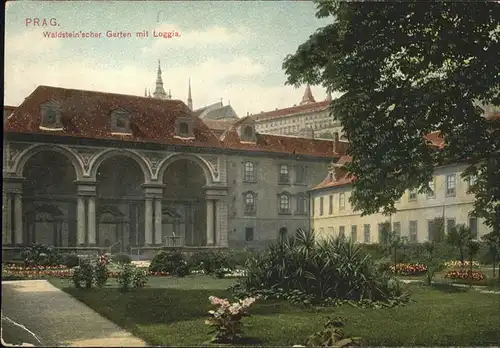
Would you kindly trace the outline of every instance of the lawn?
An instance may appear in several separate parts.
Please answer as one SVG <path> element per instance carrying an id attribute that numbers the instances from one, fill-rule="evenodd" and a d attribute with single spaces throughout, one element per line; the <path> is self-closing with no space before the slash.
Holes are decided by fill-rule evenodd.
<path id="1" fill-rule="evenodd" d="M 258 301 L 250 310 L 253 316 L 244 319 L 246 335 L 253 338 L 261 345 L 287 346 L 304 343 L 308 335 L 322 328 L 327 316 L 341 316 L 346 318 L 346 331 L 347 335 L 363 337 L 363 345 L 377 346 L 438 345 L 491 345 L 500 343 L 500 296 L 496 294 L 487 294 L 446 286 L 430 288 L 410 285 L 414 301 L 404 307 L 384 309 L 366 309 L 344 306 L 332 309 L 302 309 L 280 301 Z M 208 340 L 209 328 L 204 324 L 210 305 L 208 299 L 210 295 L 231 296 L 225 289 L 235 280 L 217 279 L 206 276 L 190 276 L 185 278 L 165 277 L 150 277 L 148 287 L 123 294 L 117 291 L 115 281 L 110 281 L 108 287 L 101 289 L 83 290 L 73 288 L 68 280 L 52 279 L 52 283 L 83 302 L 96 311 L 153 345 L 199 345 Z"/>

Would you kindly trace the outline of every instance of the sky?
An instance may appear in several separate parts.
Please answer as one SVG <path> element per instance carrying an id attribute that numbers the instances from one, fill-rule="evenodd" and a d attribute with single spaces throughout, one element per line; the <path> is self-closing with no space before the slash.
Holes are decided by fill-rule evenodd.
<path id="1" fill-rule="evenodd" d="M 191 79 L 193 105 L 196 109 L 222 100 L 225 105 L 230 103 L 240 117 L 250 114 L 292 106 L 300 103 L 305 87 L 285 86 L 286 77 L 282 67 L 284 58 L 295 51 L 317 29 L 330 23 L 333 19 L 316 19 L 314 3 L 303 1 L 274 1 L 270 2 L 252 1 L 239 2 L 233 1 L 155 1 L 73 2 L 18 1 L 7 3 L 5 18 L 5 75 L 4 104 L 17 106 L 39 85 L 44 85 L 143 96 L 146 87 L 154 92 L 157 67 L 160 59 L 165 91 L 171 90 L 172 99 L 187 100 L 188 79 Z M 101 38 L 46 38 L 44 32 L 81 32 L 101 33 Z M 317 101 L 325 100 L 326 92 L 322 87 L 312 86 L 312 92 Z M 107 31 L 132 33 L 130 38 L 106 38 Z M 153 32 L 178 32 L 179 36 L 168 39 L 153 36 Z M 137 38 L 136 33 L 145 30 L 149 33 L 149 38 Z M 55 18 L 55 26 L 50 25 L 50 18 Z"/>

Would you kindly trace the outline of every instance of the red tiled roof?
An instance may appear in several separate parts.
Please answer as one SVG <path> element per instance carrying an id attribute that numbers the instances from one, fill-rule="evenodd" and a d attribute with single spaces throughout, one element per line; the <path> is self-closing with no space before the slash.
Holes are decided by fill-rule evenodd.
<path id="1" fill-rule="evenodd" d="M 433 132 L 428 134 L 427 135 L 423 137 L 430 142 L 432 146 L 436 147 L 439 149 L 443 149 L 445 146 L 445 141 L 440 132 L 439 131 L 435 131 L 437 132 Z"/>
<path id="2" fill-rule="evenodd" d="M 256 143 L 246 142 L 241 142 L 237 129 L 239 125 L 246 121 L 251 120 L 251 115 L 236 121 L 222 138 L 223 145 L 228 148 L 234 148 L 251 151 L 286 152 L 303 155 L 308 155 L 320 157 L 330 157 L 337 156 L 345 151 L 346 147 L 343 142 L 339 142 L 337 153 L 333 152 L 333 140 L 325 140 L 313 139 L 256 133 Z"/>
<path id="3" fill-rule="evenodd" d="M 15 110 L 16 108 L 17 107 L 13 106 L 4 105 L 3 110 L 4 108 L 4 114 L 9 114 Z"/>
<path id="4" fill-rule="evenodd" d="M 220 141 L 199 118 L 192 116 L 191 112 L 182 101 L 157 99 L 92 91 L 68 89 L 46 86 L 39 86 L 14 112 L 6 123 L 5 131 L 35 134 L 39 133 L 101 139 L 108 139 L 125 140 L 139 142 L 152 142 L 176 145 L 183 145 L 217 147 L 221 147 Z M 41 118 L 41 112 L 40 105 L 51 100 L 61 102 L 62 122 L 64 126 L 64 131 L 56 131 L 40 130 Z M 133 129 L 133 135 L 115 135 L 110 132 L 110 116 L 112 111 L 122 107 L 132 114 L 131 128 Z M 175 138 L 175 121 L 180 116 L 194 118 L 193 123 L 195 139 Z"/>
<path id="5" fill-rule="evenodd" d="M 355 181 L 355 177 L 346 172 L 343 168 L 334 168 L 332 172 L 336 175 L 333 178 L 329 173 L 325 179 L 320 183 L 312 188 L 311 190 L 315 190 L 333 187 L 341 186 L 353 183 Z M 352 161 L 352 156 L 344 155 L 335 163 L 343 165 Z"/>
<path id="6" fill-rule="evenodd" d="M 118 140 L 136 142 L 154 143 L 235 149 L 259 152 L 270 152 L 308 155 L 320 157 L 332 157 L 339 154 L 333 153 L 333 144 L 331 140 L 324 140 L 257 134 L 257 142 L 253 144 L 241 142 L 237 132 L 237 125 L 249 119 L 248 117 L 235 121 L 203 121 L 194 115 L 182 101 L 174 100 L 168 100 L 91 91 L 69 89 L 47 86 L 38 86 L 14 111 L 11 116 L 5 123 L 5 132 L 36 134 L 62 135 L 86 138 Z M 59 131 L 52 131 L 39 128 L 41 121 L 41 105 L 52 100 L 59 102 L 61 107 L 63 130 Z M 133 114 L 131 125 L 133 135 L 120 135 L 112 134 L 110 128 L 110 118 L 111 112 L 121 107 Z M 175 122 L 178 117 L 193 117 L 195 139 L 190 139 L 174 137 L 175 133 Z M 223 142 L 215 135 L 217 128 L 227 127 Z M 338 145 L 338 152 L 342 152 L 345 147 L 341 141 Z"/>
<path id="7" fill-rule="evenodd" d="M 249 116 L 256 121 L 259 121 L 269 119 L 277 118 L 290 115 L 301 113 L 310 113 L 324 110 L 328 108 L 330 101 L 326 100 L 320 102 L 312 103 L 290 107 L 276 110 L 262 113 Z"/>

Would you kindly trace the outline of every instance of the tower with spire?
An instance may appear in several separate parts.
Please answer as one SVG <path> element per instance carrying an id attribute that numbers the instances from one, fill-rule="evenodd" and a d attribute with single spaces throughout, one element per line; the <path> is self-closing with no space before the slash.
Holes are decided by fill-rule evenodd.
<path id="1" fill-rule="evenodd" d="M 171 95 L 166 93 L 163 86 L 162 73 L 160 65 L 160 60 L 158 60 L 158 66 L 156 82 L 156 87 L 154 92 L 153 93 L 153 97 L 159 99 L 171 99 Z"/>
<path id="2" fill-rule="evenodd" d="M 307 104 L 314 103 L 316 102 L 312 94 L 311 89 L 309 84 L 307 84 L 306 87 L 302 100 L 300 104 L 301 105 Z"/>
<path id="3" fill-rule="evenodd" d="M 190 110 L 193 111 L 193 104 L 192 100 L 191 89 L 190 79 L 189 77 L 188 84 L 188 94 L 187 103 Z"/>

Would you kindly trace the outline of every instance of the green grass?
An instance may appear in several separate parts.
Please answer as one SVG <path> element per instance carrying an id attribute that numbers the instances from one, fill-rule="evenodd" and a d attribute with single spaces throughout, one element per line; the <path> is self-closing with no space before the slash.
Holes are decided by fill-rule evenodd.
<path id="1" fill-rule="evenodd" d="M 327 316 L 343 316 L 346 320 L 346 334 L 362 337 L 364 345 L 378 346 L 441 345 L 491 345 L 500 342 L 500 296 L 495 294 L 485 294 L 444 285 L 431 288 L 410 285 L 414 301 L 404 307 L 385 309 L 365 309 L 348 306 L 322 310 L 318 312 L 313 309 L 302 309 L 280 301 L 258 301 L 250 310 L 252 317 L 244 319 L 245 334 L 263 345 L 283 345 L 304 344 L 308 335 L 323 328 Z M 93 309 L 153 345 L 198 345 L 208 340 L 210 329 L 203 323 L 211 306 L 207 298 L 211 295 L 230 297 L 225 288 L 232 283 L 231 279 L 217 279 L 205 276 L 191 276 L 186 278 L 162 277 L 151 277 L 148 287 L 121 294 L 116 288 L 116 283 L 111 282 L 108 287 L 101 289 L 84 290 L 72 288 L 67 280 L 51 280 L 54 284 L 86 304 Z"/>

